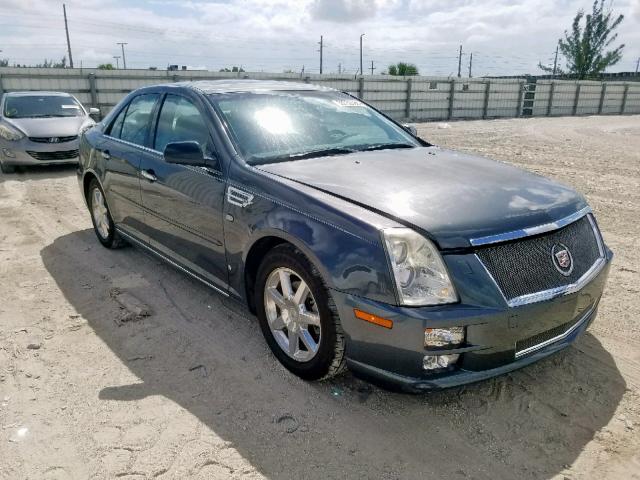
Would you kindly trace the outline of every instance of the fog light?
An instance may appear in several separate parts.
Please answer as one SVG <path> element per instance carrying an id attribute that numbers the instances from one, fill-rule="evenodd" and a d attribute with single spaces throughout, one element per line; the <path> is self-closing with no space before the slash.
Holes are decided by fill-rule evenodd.
<path id="1" fill-rule="evenodd" d="M 15 158 L 15 154 L 9 149 L 3 148 L 2 150 L 4 155 L 8 158 Z"/>
<path id="2" fill-rule="evenodd" d="M 428 355 L 423 358 L 423 368 L 426 370 L 430 370 L 445 369 L 452 366 L 457 362 L 459 358 L 459 354 L 450 354 L 448 355 Z"/>
<path id="3" fill-rule="evenodd" d="M 424 343 L 425 347 L 448 347 L 460 345 L 464 342 L 465 336 L 464 327 L 452 327 L 448 328 L 426 328 L 424 335 Z"/>

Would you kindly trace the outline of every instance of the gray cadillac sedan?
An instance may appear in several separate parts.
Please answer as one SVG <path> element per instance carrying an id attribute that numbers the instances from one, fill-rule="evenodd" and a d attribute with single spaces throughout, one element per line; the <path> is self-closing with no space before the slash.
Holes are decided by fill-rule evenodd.
<path id="1" fill-rule="evenodd" d="M 101 123 L 82 134 L 78 177 L 99 241 L 109 249 L 133 242 L 225 296 L 238 299 L 257 315 L 262 333 L 277 359 L 289 370 L 307 380 L 325 379 L 349 368 L 361 376 L 414 391 L 447 387 L 477 381 L 519 368 L 557 352 L 575 341 L 595 318 L 613 254 L 604 243 L 593 214 L 584 197 L 568 187 L 507 164 L 434 146 L 362 101 L 347 94 L 306 84 L 241 80 L 169 84 L 132 91 Z"/>
<path id="2" fill-rule="evenodd" d="M 95 123 L 77 99 L 70 94 L 59 92 L 32 91 L 34 92 L 13 92 L 4 94 L 0 100 L 0 166 L 3 173 L 13 173 L 16 166 L 57 164 L 62 163 L 76 163 L 78 159 L 78 140 L 80 132 Z M 99 113 L 98 109 L 90 109 L 90 115 Z"/>

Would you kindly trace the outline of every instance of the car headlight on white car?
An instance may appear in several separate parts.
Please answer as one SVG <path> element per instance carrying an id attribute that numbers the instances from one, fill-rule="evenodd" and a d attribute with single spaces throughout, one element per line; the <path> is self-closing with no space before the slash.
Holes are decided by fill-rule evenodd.
<path id="1" fill-rule="evenodd" d="M 0 136 L 6 140 L 12 141 L 16 141 L 21 139 L 25 136 L 20 130 L 5 123 L 0 123 Z"/>
<path id="2" fill-rule="evenodd" d="M 388 254 L 391 263 L 400 300 L 403 305 L 414 306 L 436 305 L 456 302 L 458 298 L 442 258 L 437 249 L 431 241 L 409 228 L 390 228 L 382 231 Z"/>

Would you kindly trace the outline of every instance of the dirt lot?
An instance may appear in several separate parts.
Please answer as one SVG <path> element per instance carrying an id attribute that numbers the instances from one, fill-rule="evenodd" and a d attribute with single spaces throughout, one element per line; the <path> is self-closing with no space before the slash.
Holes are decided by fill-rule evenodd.
<path id="1" fill-rule="evenodd" d="M 433 142 L 511 162 L 569 184 L 586 194 L 598 217 L 605 239 L 616 255 L 597 321 L 576 345 L 547 360 L 517 372 L 473 386 L 419 396 L 397 394 L 378 389 L 348 375 L 326 384 L 308 384 L 287 373 L 268 352 L 254 318 L 203 286 L 135 248 L 109 252 L 96 241 L 71 168 L 36 169 L 0 178 L 0 479 L 171 478 L 390 478 L 507 479 L 640 478 L 640 203 L 640 116 L 511 120 L 419 125 L 420 134 Z M 131 293 L 151 308 L 151 316 L 127 322 L 121 305 Z"/>

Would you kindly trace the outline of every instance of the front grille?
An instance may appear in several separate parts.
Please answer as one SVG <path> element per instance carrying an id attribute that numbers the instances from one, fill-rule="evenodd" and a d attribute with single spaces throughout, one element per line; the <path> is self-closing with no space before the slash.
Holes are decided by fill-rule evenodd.
<path id="1" fill-rule="evenodd" d="M 74 136 L 54 137 L 29 137 L 29 140 L 36 143 L 64 143 L 73 141 L 79 138 L 75 134 Z"/>
<path id="2" fill-rule="evenodd" d="M 79 152 L 76 148 L 76 150 L 61 151 L 51 152 L 43 152 L 27 151 L 27 153 L 37 160 L 46 161 L 51 161 L 71 159 L 78 157 Z"/>
<path id="3" fill-rule="evenodd" d="M 588 216 L 585 216 L 575 222 L 555 231 L 534 237 L 530 237 L 507 243 L 487 247 L 477 250 L 478 256 L 494 279 L 508 302 L 518 297 L 574 284 L 588 271 L 601 256 L 597 238 Z M 567 277 L 557 270 L 553 260 L 552 248 L 559 243 L 563 244 L 570 250 L 573 262 L 573 270 Z"/>

